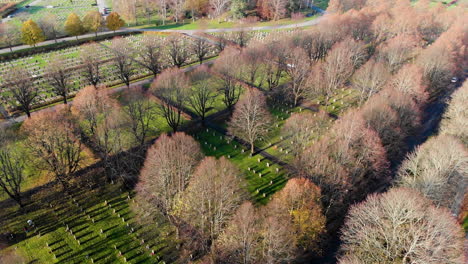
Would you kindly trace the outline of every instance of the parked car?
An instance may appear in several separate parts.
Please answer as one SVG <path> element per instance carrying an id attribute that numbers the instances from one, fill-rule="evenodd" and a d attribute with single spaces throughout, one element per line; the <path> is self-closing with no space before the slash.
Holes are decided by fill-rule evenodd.
<path id="1" fill-rule="evenodd" d="M 458 78 L 457 77 L 453 77 L 451 80 L 452 83 L 456 83 L 458 80 Z"/>

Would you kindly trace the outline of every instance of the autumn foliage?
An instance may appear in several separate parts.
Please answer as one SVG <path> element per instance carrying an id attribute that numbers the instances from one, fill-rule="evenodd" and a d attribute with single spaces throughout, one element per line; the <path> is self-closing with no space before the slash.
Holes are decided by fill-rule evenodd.
<path id="1" fill-rule="evenodd" d="M 430 201 L 411 189 L 398 188 L 379 195 L 370 195 L 366 201 L 351 208 L 345 224 L 342 229 L 342 234 L 341 238 L 343 242 L 341 249 L 342 255 L 339 262 L 344 264 L 351 263 L 393 263 L 397 262 L 408 263 L 412 261 L 426 263 L 464 263 L 463 248 L 464 234 L 455 220 L 446 209 L 435 207 Z"/>

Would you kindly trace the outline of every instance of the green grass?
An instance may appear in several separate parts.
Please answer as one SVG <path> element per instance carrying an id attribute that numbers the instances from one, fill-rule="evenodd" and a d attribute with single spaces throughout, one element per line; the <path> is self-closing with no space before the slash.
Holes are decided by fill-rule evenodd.
<path id="1" fill-rule="evenodd" d="M 468 214 L 467 214 L 464 219 L 463 222 L 463 224 L 462 225 L 466 233 L 467 231 L 468 233 Z"/>
<path id="2" fill-rule="evenodd" d="M 246 190 L 250 193 L 252 201 L 262 204 L 266 204 L 270 198 L 272 194 L 281 189 L 285 184 L 287 180 L 287 176 L 284 169 L 268 160 L 259 154 L 250 157 L 249 150 L 234 141 L 228 142 L 223 135 L 211 129 L 205 129 L 194 134 L 195 139 L 198 140 L 202 147 L 203 152 L 208 156 L 214 156 L 218 158 L 224 156 L 237 166 L 241 170 L 246 181 Z M 279 172 L 275 172 L 278 167 Z M 258 176 L 260 172 L 263 176 Z M 243 148 L 245 152 L 241 152 Z M 261 162 L 257 162 L 259 158 Z M 267 165 L 269 162 L 269 168 Z"/>
<path id="3" fill-rule="evenodd" d="M 1 214 L 2 218 L 9 213 L 13 213 L 15 217 L 8 216 L 7 221 L 2 222 L 2 231 L 15 232 L 20 241 L 16 244 L 17 252 L 25 258 L 27 262 L 32 261 L 36 263 L 90 263 L 92 257 L 96 262 L 117 263 L 125 263 L 124 256 L 129 263 L 158 263 L 159 257 L 167 248 L 173 250 L 172 246 L 166 243 L 166 238 L 147 242 L 141 246 L 142 230 L 134 220 L 134 216 L 129 206 L 132 201 L 126 199 L 129 193 L 120 191 L 120 186 L 109 184 L 105 189 L 83 190 L 74 193 L 72 197 L 57 192 L 52 202 L 53 208 L 48 206 L 49 203 L 44 200 L 36 201 L 28 207 L 26 212 L 20 213 L 14 213 L 14 207 L 4 208 Z M 28 218 L 35 222 L 37 229 L 25 235 L 22 229 Z M 74 235 L 65 229 L 67 225 L 72 230 Z M 150 255 L 151 248 L 156 252 L 155 256 Z M 133 226 L 135 232 L 130 232 Z M 82 213 L 80 208 L 85 209 Z M 146 249 L 147 244 L 150 250 Z M 74 199 L 79 204 L 75 204 Z M 103 202 L 107 200 L 107 205 Z"/>
<path id="4" fill-rule="evenodd" d="M 169 23 L 165 25 L 155 26 L 151 26 L 145 25 L 134 27 L 140 29 L 148 29 L 171 30 L 191 30 L 214 29 L 218 29 L 231 28 L 239 26 L 238 22 L 227 21 L 221 21 L 219 22 L 215 19 L 205 19 L 193 21 L 189 19 L 185 19 L 182 23 Z M 298 23 L 315 19 L 319 15 L 314 15 L 316 16 L 307 17 L 301 20 L 293 20 L 289 18 L 282 19 L 277 21 L 270 21 L 253 23 L 248 25 L 250 27 L 270 26 L 279 25 L 286 25 Z"/>

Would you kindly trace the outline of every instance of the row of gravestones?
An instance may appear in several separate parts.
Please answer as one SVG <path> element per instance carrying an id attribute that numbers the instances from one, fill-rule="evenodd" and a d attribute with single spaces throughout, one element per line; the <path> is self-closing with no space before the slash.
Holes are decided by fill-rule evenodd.
<path id="1" fill-rule="evenodd" d="M 90 219 L 93 224 L 96 222 L 95 217 L 88 213 L 86 209 L 79 202 L 73 195 L 69 194 L 69 198 L 72 203 L 76 207 L 77 211 L 71 211 L 75 214 L 82 214 L 83 218 L 85 215 L 89 221 Z M 129 233 L 135 233 L 136 237 L 138 234 L 135 230 L 135 228 L 130 226 L 127 219 L 120 215 L 117 210 L 113 207 L 111 203 L 105 200 L 104 204 L 106 208 L 110 210 L 112 207 L 112 214 L 122 219 L 122 223 L 130 230 Z M 76 236 L 78 232 L 84 231 L 85 229 L 89 228 L 89 224 L 86 224 L 86 227 L 81 229 L 78 231 L 73 232 L 73 228 L 79 227 L 78 225 L 70 227 L 69 224 L 73 223 L 73 221 L 67 223 L 63 221 L 62 224 L 64 225 L 65 229 L 70 235 L 77 243 L 78 245 L 82 244 L 81 238 Z M 149 256 L 154 256 L 159 262 L 159 257 L 155 253 L 145 241 L 144 239 L 141 239 L 140 244 L 145 245 L 146 243 L 145 249 L 149 251 Z M 58 256 L 53 251 L 48 243 L 46 243 L 46 247 L 50 249 L 49 251 L 53 254 L 55 260 Z M 51 205 L 54 213 L 57 217 L 62 217 L 57 213 L 57 209 Z M 104 230 L 100 229 L 100 236 L 107 238 Z M 122 257 L 125 263 L 127 260 L 120 250 L 118 256 Z M 68 208 L 65 213 L 70 214 L 70 210 Z M 127 200 L 132 199 L 128 193 Z M 90 258 L 90 262 L 94 263 L 94 259 Z M 117 246 L 114 245 L 115 250 L 118 250 Z M 84 196 L 83 199 L 87 199 Z M 78 220 L 78 217 L 74 218 Z"/>
<path id="2" fill-rule="evenodd" d="M 248 167 L 247 169 L 251 174 L 252 172 L 255 176 L 257 175 L 261 178 L 266 174 L 255 170 L 255 168 L 252 168 Z M 231 138 L 228 138 L 226 143 L 229 144 L 235 148 L 233 149 L 237 149 L 238 145 L 238 144 L 234 142 Z M 216 146 L 213 145 L 207 141 L 204 141 L 204 144 L 208 146 L 211 149 L 215 151 L 217 150 Z M 271 172 L 276 174 L 277 175 L 281 174 L 280 169 L 279 167 L 276 167 L 274 171 L 270 170 Z M 269 167 L 273 164 L 267 160 L 265 164 L 267 168 L 271 168 Z M 270 180 L 268 184 L 268 186 L 272 186 L 274 184 L 274 180 Z M 261 165 L 262 165 L 262 158 L 257 158 L 257 162 Z M 203 140 L 199 136 L 195 134 L 195 138 L 198 140 Z M 260 196 L 260 189 L 256 189 L 256 194 Z M 217 133 L 213 131 L 211 136 L 216 137 Z M 254 159 L 255 157 L 250 154 L 249 154 L 248 158 Z M 229 154 L 226 156 L 229 160 L 230 158 L 234 157 Z M 241 147 L 241 153 L 245 153 L 245 149 Z M 262 197 L 266 197 L 266 192 L 262 192 Z M 220 136 L 220 140 L 227 140 L 221 136 Z M 207 127 L 206 132 L 210 132 L 210 128 L 209 130 Z"/>

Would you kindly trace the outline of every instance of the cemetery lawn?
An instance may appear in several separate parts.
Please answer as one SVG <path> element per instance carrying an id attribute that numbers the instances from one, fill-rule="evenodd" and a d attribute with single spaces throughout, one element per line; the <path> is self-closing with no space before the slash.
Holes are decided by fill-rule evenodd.
<path id="1" fill-rule="evenodd" d="M 83 18 L 86 13 L 93 10 L 98 10 L 97 6 L 92 6 L 92 4 L 96 2 L 93 0 L 81 0 L 77 2 L 68 0 L 39 0 L 35 2 L 33 1 L 25 1 L 18 5 L 21 9 L 22 13 L 28 19 L 32 19 L 36 21 L 46 16 L 52 15 L 56 17 L 58 21 L 64 22 L 67 18 L 69 14 L 73 12 L 82 18 Z M 12 22 L 19 25 L 21 24 L 20 18 L 13 17 Z M 24 7 L 29 4 L 29 9 Z M 53 6 L 53 8 L 48 8 L 48 6 Z"/>
<path id="2" fill-rule="evenodd" d="M 133 201 L 126 198 L 132 194 L 125 191 L 120 191 L 121 186 L 117 184 L 106 184 L 106 186 L 92 189 L 85 188 L 73 189 L 70 196 L 65 194 L 58 185 L 53 193 L 40 191 L 33 196 L 33 202 L 18 212 L 16 205 L 6 205 L 6 200 L 2 201 L 2 210 L 0 217 L 2 224 L 2 232 L 13 232 L 17 243 L 13 244 L 17 248 L 16 253 L 24 257 L 26 262 L 43 263 L 92 263 L 92 261 L 103 263 L 126 263 L 124 257 L 128 263 L 159 263 L 160 256 L 170 256 L 174 249 L 171 243 L 172 235 L 161 236 L 141 244 L 141 227 L 135 222 L 133 214 L 129 206 Z M 29 219 L 33 220 L 37 228 L 26 235 L 23 229 Z M 158 227 L 159 232 L 167 231 L 164 225 Z M 150 254 L 153 249 L 156 255 Z M 72 232 L 67 231 L 67 225 Z"/>
<path id="3" fill-rule="evenodd" d="M 189 19 L 185 19 L 182 23 L 167 23 L 166 25 L 154 26 L 150 26 L 146 25 L 134 27 L 134 28 L 143 29 L 176 30 L 192 30 L 213 29 L 217 29 L 234 28 L 240 25 L 238 22 L 224 21 L 217 22 L 219 21 L 215 19 L 206 19 L 193 21 Z M 277 21 L 273 21 L 259 22 L 248 24 L 249 27 L 261 27 L 265 26 L 288 25 L 308 21 L 312 20 L 318 17 L 318 14 L 313 16 L 307 17 L 299 20 L 295 20 L 288 18 L 281 19 Z"/>
<path id="4" fill-rule="evenodd" d="M 210 128 L 204 128 L 193 134 L 194 138 L 199 142 L 205 155 L 219 158 L 223 156 L 236 165 L 241 171 L 244 177 L 246 183 L 245 187 L 250 195 L 250 199 L 254 202 L 262 204 L 266 204 L 270 198 L 272 194 L 281 189 L 285 184 L 288 177 L 284 169 L 280 166 L 265 158 L 259 154 L 254 155 L 250 158 L 250 150 L 235 141 L 228 142 L 224 135 Z M 277 168 L 280 172 L 275 172 Z"/>

